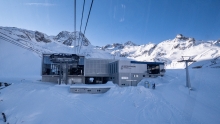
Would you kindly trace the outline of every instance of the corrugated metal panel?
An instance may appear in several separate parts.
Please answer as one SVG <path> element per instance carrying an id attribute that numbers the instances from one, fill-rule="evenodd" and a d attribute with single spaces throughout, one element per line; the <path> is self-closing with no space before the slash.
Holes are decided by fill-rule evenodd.
<path id="1" fill-rule="evenodd" d="M 103 75 L 109 75 L 109 71 L 108 66 L 109 62 L 111 62 L 114 60 L 102 59 L 85 59 L 85 74 L 86 76 L 91 75 L 98 75 L 96 76 Z"/>

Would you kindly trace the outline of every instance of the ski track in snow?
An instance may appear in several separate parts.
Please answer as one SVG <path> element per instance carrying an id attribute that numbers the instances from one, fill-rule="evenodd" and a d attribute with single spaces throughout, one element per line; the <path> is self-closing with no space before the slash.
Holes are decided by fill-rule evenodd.
<path id="1" fill-rule="evenodd" d="M 79 113 L 85 117 L 89 120 L 89 123 L 107 123 L 104 118 L 110 118 L 114 120 L 118 120 L 118 123 L 126 123 L 128 124 L 129 122 L 106 111 L 98 108 L 94 106 L 92 106 L 87 103 L 79 98 L 75 99 L 76 98 L 72 99 L 61 93 L 58 92 L 60 91 L 52 90 L 52 95 L 53 95 L 60 98 L 62 100 L 66 102 L 67 103 L 71 104 L 71 108 L 73 109 L 77 109 Z M 98 114 L 99 118 L 95 119 L 97 120 L 95 122 L 93 118 L 97 117 Z M 91 113 L 93 114 L 88 114 L 88 112 Z M 98 119 L 101 118 L 102 120 Z M 84 93 L 83 95 L 85 95 Z M 82 109 L 83 107 L 83 111 Z"/>

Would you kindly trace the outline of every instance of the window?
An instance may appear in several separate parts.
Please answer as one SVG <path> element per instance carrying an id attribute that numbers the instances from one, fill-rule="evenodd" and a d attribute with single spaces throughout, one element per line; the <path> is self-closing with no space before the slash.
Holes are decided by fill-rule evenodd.
<path id="1" fill-rule="evenodd" d="M 115 66 L 113 62 L 113 73 L 115 73 Z"/>
<path id="2" fill-rule="evenodd" d="M 121 79 L 128 79 L 128 77 L 121 77 Z"/>
<path id="3" fill-rule="evenodd" d="M 134 75 L 134 77 L 138 77 L 138 75 Z"/>
<path id="4" fill-rule="evenodd" d="M 79 92 L 79 89 L 75 89 L 75 92 Z"/>
<path id="5" fill-rule="evenodd" d="M 159 65 L 155 64 L 149 64 L 148 66 L 147 64 L 147 69 L 149 74 L 159 74 L 160 72 L 160 70 Z"/>

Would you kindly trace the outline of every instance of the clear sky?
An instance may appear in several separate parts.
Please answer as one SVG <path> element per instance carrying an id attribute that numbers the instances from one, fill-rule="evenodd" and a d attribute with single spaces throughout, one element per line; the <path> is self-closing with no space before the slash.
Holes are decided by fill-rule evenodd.
<path id="1" fill-rule="evenodd" d="M 157 43 L 165 40 L 172 39 L 179 33 L 189 37 L 193 37 L 198 40 L 215 40 L 220 39 L 220 0 L 94 0 L 92 9 L 86 32 L 86 36 L 90 41 L 94 45 L 102 46 L 107 44 L 116 43 L 123 43 L 127 41 L 131 41 L 138 44 Z M 62 31 L 74 31 L 74 0 L 0 0 L 0 26 L 17 27 L 32 30 L 37 30 L 50 35 L 56 35 Z M 79 31 L 82 9 L 83 0 L 76 0 L 77 4 L 77 30 Z M 84 17 L 82 28 L 82 32 L 84 29 L 86 20 L 88 15 L 90 4 L 92 0 L 86 0 Z"/>

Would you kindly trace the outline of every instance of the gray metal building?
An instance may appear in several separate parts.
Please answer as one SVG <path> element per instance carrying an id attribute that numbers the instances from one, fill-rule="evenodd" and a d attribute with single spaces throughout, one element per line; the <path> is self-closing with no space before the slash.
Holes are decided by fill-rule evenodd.
<path id="1" fill-rule="evenodd" d="M 150 77 L 163 76 L 165 72 L 164 67 L 164 63 L 158 62 L 145 62 L 135 61 L 121 60 L 117 60 L 117 61 L 110 63 L 109 64 L 109 69 L 110 75 L 114 83 L 118 84 L 120 86 L 137 86 L 137 83 L 141 81 L 142 79 L 146 77 Z"/>
<path id="2" fill-rule="evenodd" d="M 70 84 L 104 84 L 108 81 L 112 81 L 120 86 L 137 86 L 137 83 L 146 77 L 150 77 L 163 76 L 165 72 L 164 67 L 164 63 L 158 62 L 144 62 L 124 60 L 104 59 L 97 59 L 85 58 L 84 56 L 80 56 L 75 54 L 62 54 L 43 54 L 42 61 L 42 81 L 47 82 L 63 83 Z"/>

